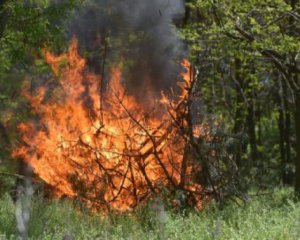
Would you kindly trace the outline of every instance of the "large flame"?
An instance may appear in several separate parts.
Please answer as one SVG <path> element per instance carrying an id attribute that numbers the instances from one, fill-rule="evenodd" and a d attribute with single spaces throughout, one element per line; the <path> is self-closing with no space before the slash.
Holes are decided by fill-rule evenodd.
<path id="1" fill-rule="evenodd" d="M 181 188 L 193 192 L 201 191 L 201 187 L 192 182 L 191 174 L 195 165 L 184 162 L 184 152 L 186 140 L 174 125 L 174 121 L 184 121 L 177 117 L 182 110 L 182 103 L 187 97 L 191 82 L 190 64 L 184 59 L 183 64 L 186 72 L 182 74 L 184 81 L 180 83 L 181 93 L 176 99 L 171 101 L 162 94 L 161 99 L 151 104 L 152 110 L 146 109 L 133 97 L 127 95 L 121 81 L 122 77 L 122 70 L 118 68 L 111 69 L 109 84 L 104 91 L 101 87 L 101 78 L 87 70 L 85 60 L 79 56 L 76 38 L 70 45 L 68 53 L 60 56 L 56 56 L 48 52 L 44 53 L 46 60 L 60 80 L 60 87 L 56 88 L 55 94 L 51 95 L 46 87 L 40 87 L 34 97 L 24 90 L 34 112 L 38 117 L 38 121 L 20 124 L 19 129 L 22 139 L 22 144 L 13 151 L 13 156 L 21 159 L 30 165 L 38 176 L 53 188 L 56 196 L 67 196 L 73 198 L 79 198 L 91 207 L 102 208 L 107 207 L 118 210 L 127 210 L 133 208 L 144 199 L 166 187 L 173 189 Z"/>

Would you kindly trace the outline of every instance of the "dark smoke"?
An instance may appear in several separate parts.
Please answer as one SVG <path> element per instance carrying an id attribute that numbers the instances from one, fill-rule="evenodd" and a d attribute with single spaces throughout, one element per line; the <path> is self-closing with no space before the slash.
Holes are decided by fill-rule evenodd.
<path id="1" fill-rule="evenodd" d="M 160 90 L 167 91 L 174 87 L 179 79 L 179 74 L 182 70 L 180 65 L 178 64 L 185 54 L 185 47 L 181 40 L 177 34 L 173 23 L 179 19 L 184 15 L 184 5 L 183 0 L 96 0 L 88 2 L 76 12 L 76 17 L 71 26 L 70 36 L 75 35 L 78 37 L 81 51 L 87 55 L 89 64 L 97 73 L 101 73 L 105 54 L 106 70 L 108 65 L 122 60 L 125 65 L 124 83 L 129 94 L 133 94 L 141 100 L 148 96 L 146 88 L 150 85 L 156 96 L 160 95 Z M 105 50 L 104 45 L 108 42 L 111 44 Z"/>

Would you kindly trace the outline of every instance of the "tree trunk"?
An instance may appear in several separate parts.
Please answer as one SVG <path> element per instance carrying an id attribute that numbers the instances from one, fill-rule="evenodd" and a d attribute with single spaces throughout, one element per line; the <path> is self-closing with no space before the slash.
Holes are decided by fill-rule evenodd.
<path id="1" fill-rule="evenodd" d="M 242 87 L 243 85 L 242 78 L 240 75 L 241 66 L 241 62 L 239 59 L 235 59 L 235 72 L 236 70 L 235 77 L 237 82 L 236 85 L 236 103 L 235 116 L 235 120 L 233 130 L 234 134 L 239 135 L 244 131 L 243 116 L 245 115 L 243 114 L 244 108 L 244 100 L 242 91 L 243 91 Z M 243 164 L 242 163 L 242 155 L 243 151 L 242 144 L 237 144 L 236 148 L 235 161 L 238 167 L 241 168 Z"/>
<path id="2" fill-rule="evenodd" d="M 279 90 L 278 99 L 279 115 L 278 126 L 279 132 L 280 150 L 281 160 L 282 182 L 285 185 L 292 185 L 293 183 L 293 174 L 290 165 L 292 163 L 291 156 L 291 144 L 290 140 L 291 124 L 290 109 L 289 104 L 287 98 L 288 100 L 287 86 L 285 81 L 279 81 Z"/>
<path id="3" fill-rule="evenodd" d="M 290 139 L 291 125 L 291 118 L 290 109 L 288 101 L 288 89 L 286 81 L 283 81 L 282 84 L 283 92 L 283 96 L 282 96 L 285 118 L 285 134 L 284 139 L 285 137 L 286 157 L 286 164 L 290 164 L 292 162 L 291 157 L 291 143 Z"/>
<path id="4" fill-rule="evenodd" d="M 285 111 L 285 135 L 286 151 L 286 163 L 289 164 L 292 162 L 291 159 L 291 151 L 290 134 L 291 126 L 290 113 L 288 108 L 286 108 Z"/>
<path id="5" fill-rule="evenodd" d="M 248 133 L 250 146 L 251 154 L 251 163 L 253 164 L 257 163 L 258 158 L 257 145 L 256 135 L 255 128 L 254 104 L 253 97 L 254 99 L 253 93 L 253 89 L 251 89 L 251 91 L 248 97 L 247 117 L 247 119 Z"/>
<path id="6" fill-rule="evenodd" d="M 296 194 L 300 194 L 300 89 L 298 89 L 295 94 L 295 122 L 296 140 L 296 167 L 295 186 L 295 190 Z M 299 78 L 298 80 L 295 76 L 295 83 L 296 81 L 299 85 Z"/>
<path id="7" fill-rule="evenodd" d="M 279 134 L 280 152 L 281 163 L 281 167 L 282 179 L 283 184 L 285 184 L 285 172 L 286 162 L 285 155 L 286 157 L 285 150 L 285 140 L 284 135 L 285 137 L 284 120 L 284 113 L 282 107 L 282 106 L 280 103 L 281 102 L 279 98 L 279 108 L 278 106 L 279 115 L 278 124 Z"/>

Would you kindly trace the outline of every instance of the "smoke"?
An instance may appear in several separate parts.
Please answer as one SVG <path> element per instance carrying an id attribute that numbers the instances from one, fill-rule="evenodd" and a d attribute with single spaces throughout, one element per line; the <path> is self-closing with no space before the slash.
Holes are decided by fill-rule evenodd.
<path id="1" fill-rule="evenodd" d="M 79 40 L 79 45 L 81 50 L 87 57 L 89 65 L 96 73 L 101 73 L 104 60 L 107 70 L 107 65 L 123 61 L 124 71 L 123 81 L 129 94 L 134 94 L 140 101 L 151 96 L 158 96 L 162 90 L 168 92 L 171 87 L 175 87 L 182 69 L 178 64 L 185 54 L 185 46 L 177 34 L 173 23 L 184 15 L 184 5 L 183 0 L 97 0 L 89 1 L 82 7 L 76 11 L 76 16 L 69 27 L 71 36 L 75 35 Z M 149 94 L 150 89 L 152 93 Z M 108 44 L 106 48 L 104 46 Z"/>

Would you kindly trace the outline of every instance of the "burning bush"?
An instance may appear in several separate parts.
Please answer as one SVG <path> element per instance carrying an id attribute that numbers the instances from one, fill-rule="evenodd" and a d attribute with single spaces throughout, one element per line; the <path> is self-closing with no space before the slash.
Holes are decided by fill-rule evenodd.
<path id="1" fill-rule="evenodd" d="M 203 193 L 202 187 L 193 180 L 193 174 L 200 171 L 201 167 L 187 153 L 187 146 L 190 139 L 194 137 L 195 132 L 185 130 L 189 128 L 188 115 L 188 103 L 193 88 L 194 80 L 190 65 L 185 59 L 182 63 L 185 71 L 182 75 L 183 81 L 178 83 L 181 94 L 170 98 L 162 94 L 161 99 L 149 98 L 147 102 L 140 103 L 134 97 L 127 94 L 122 82 L 122 69 L 115 67 L 110 70 L 110 80 L 104 91 L 101 77 L 89 72 L 86 66 L 86 61 L 80 57 L 77 48 L 77 40 L 73 39 L 67 54 L 56 56 L 48 52 L 44 53 L 46 60 L 51 66 L 56 77 L 60 79 L 54 95 L 46 86 L 39 87 L 36 93 L 31 95 L 25 90 L 24 92 L 38 120 L 20 124 L 19 128 L 22 138 L 22 144 L 13 151 L 13 156 L 20 158 L 32 167 L 35 173 L 44 181 L 53 188 L 53 194 L 59 197 L 64 195 L 84 202 L 92 208 L 124 210 L 132 209 L 152 195 L 166 188 L 173 192 L 180 190 L 187 192 L 189 197 L 189 202 L 201 209 L 201 200 Z"/>

